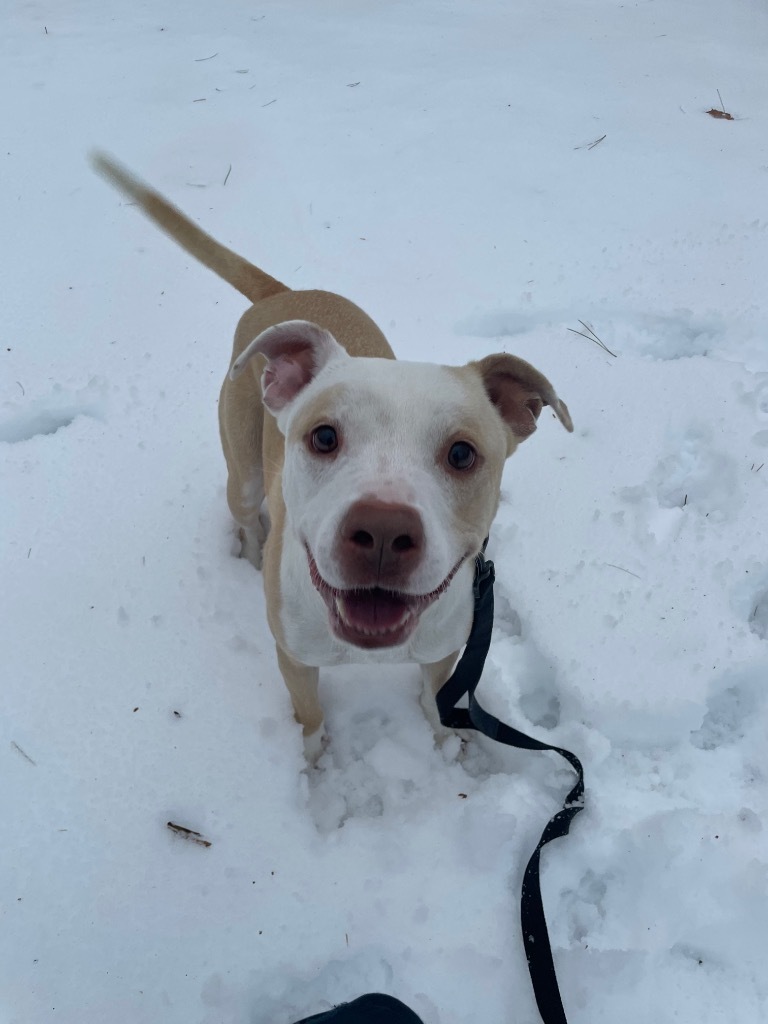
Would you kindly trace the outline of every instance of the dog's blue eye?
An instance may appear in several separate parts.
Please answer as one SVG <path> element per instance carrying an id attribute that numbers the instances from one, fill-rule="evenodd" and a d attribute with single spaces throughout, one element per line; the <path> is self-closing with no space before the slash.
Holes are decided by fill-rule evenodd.
<path id="1" fill-rule="evenodd" d="M 323 454 L 327 454 L 336 450 L 338 446 L 338 438 L 336 430 L 332 427 L 328 425 L 321 425 L 313 430 L 311 436 L 311 444 L 314 451 Z"/>
<path id="2" fill-rule="evenodd" d="M 453 444 L 450 449 L 447 457 L 449 465 L 456 470 L 466 470 L 472 467 L 476 458 L 476 451 L 469 443 L 461 441 Z"/>

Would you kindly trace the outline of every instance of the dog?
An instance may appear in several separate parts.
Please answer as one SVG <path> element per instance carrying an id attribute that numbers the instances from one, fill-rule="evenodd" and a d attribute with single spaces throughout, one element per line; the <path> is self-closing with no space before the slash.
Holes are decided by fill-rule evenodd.
<path id="1" fill-rule="evenodd" d="M 238 323 L 229 371 L 222 386 L 219 405 L 221 440 L 228 471 L 227 500 L 241 537 L 242 555 L 263 572 L 269 626 L 275 640 L 279 667 L 288 689 L 310 763 L 316 760 L 324 745 L 323 711 L 318 697 L 319 668 L 343 663 L 414 662 L 422 667 L 425 710 L 452 670 L 472 624 L 474 559 L 481 550 L 498 508 L 503 463 L 534 430 L 543 407 L 549 405 L 566 430 L 573 431 L 570 413 L 546 377 L 521 358 L 496 353 L 459 367 L 398 361 L 380 329 L 359 307 L 339 295 L 318 290 L 294 291 L 211 238 L 170 203 L 106 155 L 93 156 L 94 167 L 183 248 L 241 292 L 252 304 Z"/>

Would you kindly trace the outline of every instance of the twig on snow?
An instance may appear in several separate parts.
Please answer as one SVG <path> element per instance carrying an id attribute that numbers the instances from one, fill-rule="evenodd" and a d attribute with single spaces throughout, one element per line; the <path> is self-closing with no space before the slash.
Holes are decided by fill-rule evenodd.
<path id="1" fill-rule="evenodd" d="M 571 332 L 586 338 L 596 344 L 612 357 L 617 358 L 617 355 L 607 347 L 603 341 L 597 336 L 591 325 L 579 319 L 579 323 L 584 327 L 584 332 L 570 328 L 566 328 Z"/>
<path id="2" fill-rule="evenodd" d="M 598 145 L 607 137 L 607 133 L 595 140 L 590 143 L 574 147 L 575 150 L 585 149 L 590 150 L 594 148 Z"/>
<path id="3" fill-rule="evenodd" d="M 18 745 L 15 741 L 11 741 L 12 748 L 16 750 L 24 759 L 34 766 L 37 766 L 37 763 Z"/>
<path id="4" fill-rule="evenodd" d="M 642 579 L 642 577 L 627 569 L 623 567 L 610 563 L 603 563 L 607 566 L 615 568 L 628 574 L 638 579 Z"/>
<path id="5" fill-rule="evenodd" d="M 211 847 L 212 843 L 204 838 L 200 833 L 183 826 L 167 821 L 167 828 L 180 837 L 186 840 L 207 848 Z"/>

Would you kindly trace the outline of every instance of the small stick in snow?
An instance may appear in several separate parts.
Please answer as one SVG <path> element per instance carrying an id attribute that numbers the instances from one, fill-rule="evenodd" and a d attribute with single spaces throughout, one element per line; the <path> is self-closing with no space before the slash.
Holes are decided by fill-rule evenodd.
<path id="1" fill-rule="evenodd" d="M 609 349 L 595 333 L 592 326 L 581 320 L 578 321 L 584 328 L 586 333 L 571 328 L 567 328 L 568 330 L 592 341 L 602 348 L 607 353 L 613 357 L 617 358 L 616 354 Z"/>
<path id="2" fill-rule="evenodd" d="M 17 384 L 20 388 L 22 392 L 22 395 L 25 396 L 25 390 L 23 386 L 20 381 L 16 381 Z"/>
<path id="3" fill-rule="evenodd" d="M 214 53 L 214 54 L 207 57 L 203 58 L 194 59 L 194 62 L 201 62 L 206 61 L 212 59 L 218 55 L 218 52 Z"/>
<path id="4" fill-rule="evenodd" d="M 725 108 L 720 91 L 721 90 L 717 89 L 717 94 L 720 101 L 720 103 L 721 109 L 723 113 L 726 113 Z"/>
<path id="5" fill-rule="evenodd" d="M 623 567 L 610 563 L 603 563 L 607 566 L 615 568 L 628 574 L 638 579 L 642 579 L 642 577 L 627 569 Z"/>
<path id="6" fill-rule="evenodd" d="M 604 140 L 607 136 L 607 134 L 604 135 L 590 143 L 574 147 L 575 150 L 586 149 L 590 150 L 594 148 Z"/>
<path id="7" fill-rule="evenodd" d="M 186 840 L 197 844 L 207 848 L 211 847 L 212 843 L 204 838 L 200 833 L 172 822 L 168 820 L 167 826 L 173 833 Z"/>
<path id="8" fill-rule="evenodd" d="M 223 182 L 223 186 L 226 186 L 228 180 L 231 173 L 232 167 L 230 163 L 227 173 Z"/>
<path id="9" fill-rule="evenodd" d="M 11 741 L 12 748 L 16 750 L 24 759 L 34 766 L 37 766 L 37 763 L 18 745 L 15 741 Z"/>

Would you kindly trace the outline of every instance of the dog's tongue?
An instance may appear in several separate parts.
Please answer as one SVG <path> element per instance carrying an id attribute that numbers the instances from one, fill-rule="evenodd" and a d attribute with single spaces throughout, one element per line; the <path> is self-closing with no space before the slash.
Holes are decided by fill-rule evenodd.
<path id="1" fill-rule="evenodd" d="M 395 630 L 405 622 L 410 613 L 409 604 L 396 594 L 379 588 L 375 589 L 349 592 L 336 598 L 337 609 L 342 620 L 346 625 L 358 631 L 369 633 L 385 633 Z"/>

